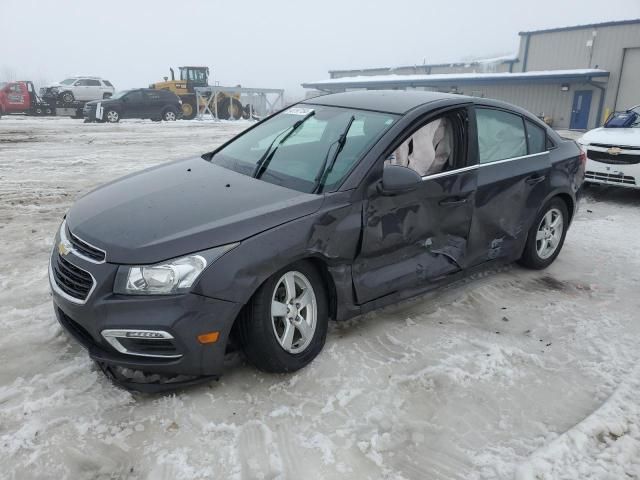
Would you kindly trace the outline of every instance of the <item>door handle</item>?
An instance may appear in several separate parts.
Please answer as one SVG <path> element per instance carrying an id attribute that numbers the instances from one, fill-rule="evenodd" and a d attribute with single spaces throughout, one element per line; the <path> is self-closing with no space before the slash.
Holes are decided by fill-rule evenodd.
<path id="1" fill-rule="evenodd" d="M 440 201 L 438 205 L 445 207 L 449 207 L 458 206 L 464 204 L 468 201 L 468 198 L 452 197 L 453 198 L 448 198 Z"/>
<path id="2" fill-rule="evenodd" d="M 545 180 L 547 176 L 542 175 L 538 176 L 539 175 L 535 175 L 527 178 L 525 181 L 528 185 L 534 185 L 539 183 Z"/>

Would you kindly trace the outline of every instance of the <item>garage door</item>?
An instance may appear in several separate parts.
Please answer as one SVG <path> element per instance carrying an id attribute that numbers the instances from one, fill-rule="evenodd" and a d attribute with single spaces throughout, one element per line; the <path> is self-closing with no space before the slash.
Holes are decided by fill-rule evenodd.
<path id="1" fill-rule="evenodd" d="M 616 105 L 616 110 L 624 110 L 634 106 L 640 104 L 640 73 L 640 48 L 627 48 L 625 52 Z"/>

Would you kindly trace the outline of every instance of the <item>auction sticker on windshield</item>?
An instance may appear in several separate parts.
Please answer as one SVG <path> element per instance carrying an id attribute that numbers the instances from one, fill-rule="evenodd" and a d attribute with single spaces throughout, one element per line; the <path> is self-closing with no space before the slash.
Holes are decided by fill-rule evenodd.
<path id="1" fill-rule="evenodd" d="M 286 114 L 297 115 L 304 116 L 314 111 L 314 109 L 309 108 L 297 107 L 293 107 L 283 112 Z"/>

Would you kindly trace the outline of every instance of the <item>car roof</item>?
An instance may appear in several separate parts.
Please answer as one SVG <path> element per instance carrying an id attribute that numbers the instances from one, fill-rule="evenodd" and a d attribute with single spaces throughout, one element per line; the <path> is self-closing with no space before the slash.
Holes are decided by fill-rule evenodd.
<path id="1" fill-rule="evenodd" d="M 368 90 L 366 91 L 358 91 L 330 94 L 308 99 L 301 103 L 321 105 L 336 106 L 350 108 L 376 111 L 399 114 L 404 114 L 410 110 L 419 106 L 439 100 L 450 99 L 459 99 L 463 103 L 471 98 L 460 95 L 436 92 L 416 91 L 394 90 Z"/>
<path id="2" fill-rule="evenodd" d="M 480 106 L 487 106 L 509 110 L 524 116 L 542 125 L 544 123 L 528 111 L 518 106 L 498 100 L 488 98 L 474 97 L 458 94 L 453 94 L 437 92 L 396 90 L 367 90 L 329 94 L 307 99 L 300 103 L 307 104 L 333 106 L 390 113 L 404 115 L 414 108 L 438 101 L 441 107 L 443 100 L 452 105 L 459 104 L 474 104 Z"/>

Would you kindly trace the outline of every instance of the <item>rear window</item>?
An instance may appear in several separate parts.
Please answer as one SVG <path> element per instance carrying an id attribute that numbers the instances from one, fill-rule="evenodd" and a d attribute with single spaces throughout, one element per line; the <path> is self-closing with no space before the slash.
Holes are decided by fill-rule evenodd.
<path id="1" fill-rule="evenodd" d="M 113 86 L 111 82 L 107 80 L 103 80 L 103 82 L 106 86 L 110 87 L 114 87 Z"/>
<path id="2" fill-rule="evenodd" d="M 480 163 L 488 163 L 496 161 L 524 156 L 527 154 L 527 145 L 523 118 L 518 115 L 499 110 L 486 108 L 476 108 L 476 114 Z"/>
<path id="3" fill-rule="evenodd" d="M 527 141 L 528 143 L 529 154 L 541 153 L 547 150 L 546 143 L 547 138 L 546 133 L 542 128 L 536 125 L 532 121 L 526 120 Z"/>

